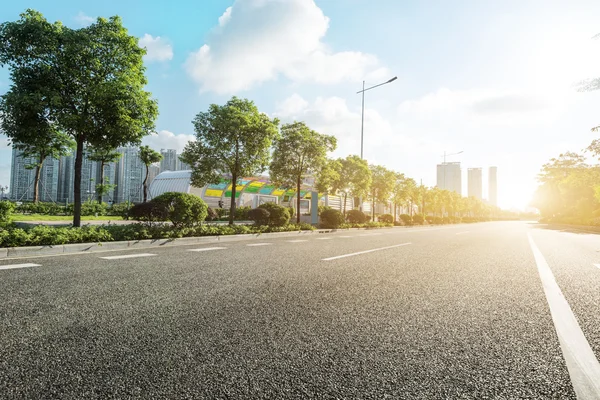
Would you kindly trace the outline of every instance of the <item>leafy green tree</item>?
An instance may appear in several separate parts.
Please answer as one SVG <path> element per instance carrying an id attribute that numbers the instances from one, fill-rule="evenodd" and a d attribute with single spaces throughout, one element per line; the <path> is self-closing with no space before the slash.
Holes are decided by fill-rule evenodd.
<path id="1" fill-rule="evenodd" d="M 341 166 L 339 187 L 344 193 L 344 217 L 346 214 L 346 202 L 348 194 L 354 197 L 366 196 L 368 193 L 372 182 L 371 171 L 366 160 L 361 159 L 358 155 L 349 155 L 344 159 L 340 159 Z"/>
<path id="2" fill-rule="evenodd" d="M 148 146 L 141 146 L 139 152 L 139 156 L 146 169 L 145 177 L 143 183 L 143 202 L 146 203 L 147 199 L 148 186 L 149 166 L 155 163 L 160 162 L 163 158 L 162 154 L 152 149 Z"/>
<path id="3" fill-rule="evenodd" d="M 106 165 L 118 161 L 122 155 L 115 147 L 100 146 L 89 147 L 87 157 L 92 161 L 100 162 L 100 171 L 99 182 L 96 186 L 97 201 L 100 205 L 103 200 L 103 195 L 107 194 L 117 186 L 109 183 L 109 179 L 105 179 L 104 174 Z"/>
<path id="4" fill-rule="evenodd" d="M 300 191 L 302 179 L 309 175 L 319 171 L 326 162 L 327 152 L 335 150 L 337 142 L 335 137 L 318 133 L 310 128 L 303 122 L 296 122 L 283 125 L 281 129 L 281 137 L 274 142 L 273 160 L 270 166 L 271 179 L 279 185 L 288 186 L 296 186 L 297 198 L 297 223 L 300 223 Z"/>
<path id="5" fill-rule="evenodd" d="M 13 84 L 10 90 L 16 96 L 28 97 L 33 93 L 41 95 L 42 105 L 58 129 L 72 136 L 76 143 L 74 185 L 74 211 L 73 226 L 80 227 L 81 205 L 81 183 L 84 145 L 98 146 L 103 145 L 115 147 L 131 143 L 137 143 L 154 129 L 154 121 L 157 115 L 157 104 L 144 89 L 147 82 L 142 58 L 146 51 L 138 46 L 138 39 L 128 34 L 119 17 L 101 18 L 89 26 L 81 29 L 70 29 L 59 22 L 49 23 L 39 11 L 27 10 L 18 21 L 0 24 L 0 66 L 8 66 Z"/>
<path id="6" fill-rule="evenodd" d="M 375 210 L 376 202 L 380 202 L 385 203 L 389 201 L 395 184 L 396 176 L 394 172 L 389 170 L 382 166 L 376 165 L 370 165 L 372 180 L 371 187 L 370 187 L 372 202 L 372 220 L 375 221 Z"/>
<path id="7" fill-rule="evenodd" d="M 229 224 L 233 226 L 236 204 L 236 188 L 238 180 L 244 176 L 259 174 L 265 170 L 269 163 L 270 157 L 270 149 L 272 142 L 278 135 L 278 120 L 269 118 L 266 114 L 260 112 L 254 103 L 250 100 L 233 97 L 223 106 L 211 104 L 207 112 L 200 112 L 193 121 L 197 140 L 187 144 L 180 158 L 192 167 L 192 182 L 199 188 L 211 183 L 219 183 L 224 173 L 230 175 L 232 184 Z"/>
<path id="8" fill-rule="evenodd" d="M 397 221 L 397 209 L 399 205 L 401 206 L 407 204 L 409 200 L 409 195 L 407 183 L 407 179 L 404 174 L 400 173 L 396 173 L 396 178 L 394 182 L 394 186 L 392 192 L 392 200 L 394 204 L 394 215 L 393 217 L 394 221 Z"/>

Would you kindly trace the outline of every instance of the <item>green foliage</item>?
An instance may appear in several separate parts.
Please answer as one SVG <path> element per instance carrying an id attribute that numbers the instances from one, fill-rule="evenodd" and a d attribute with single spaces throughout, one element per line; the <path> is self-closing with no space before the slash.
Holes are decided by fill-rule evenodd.
<path id="1" fill-rule="evenodd" d="M 83 203 L 82 202 L 80 214 L 82 216 L 92 216 L 96 215 L 101 216 L 106 215 L 108 210 L 108 206 L 105 202 L 100 204 L 96 202 L 90 200 Z M 69 204 L 67 208 L 67 212 L 72 216 L 74 212 L 74 204 Z"/>
<path id="2" fill-rule="evenodd" d="M 108 215 L 119 216 L 123 218 L 124 219 L 128 219 L 129 217 L 129 212 L 133 205 L 133 204 L 129 202 L 125 202 L 123 203 L 118 203 L 114 204 L 108 209 L 107 214 Z"/>
<path id="3" fill-rule="evenodd" d="M 404 224 L 405 225 L 412 225 L 413 221 L 413 217 L 407 214 L 402 214 L 401 213 L 400 218 Z"/>
<path id="4" fill-rule="evenodd" d="M 251 209 L 248 213 L 248 218 L 252 221 L 254 221 L 255 225 L 268 225 L 269 223 L 270 212 L 267 209 L 258 207 L 260 208 Z"/>
<path id="5" fill-rule="evenodd" d="M 62 205 L 56 203 L 46 202 L 39 202 L 35 203 L 29 202 L 25 202 L 15 207 L 15 212 L 23 214 L 40 214 L 56 216 L 61 215 L 67 215 L 68 211 L 66 207 Z"/>
<path id="6" fill-rule="evenodd" d="M 424 219 L 423 215 L 417 214 L 412 217 L 413 224 L 418 225 L 423 225 L 424 223 Z"/>
<path id="7" fill-rule="evenodd" d="M 322 212 L 320 218 L 321 216 L 321 223 L 322 227 L 330 229 L 335 229 L 341 226 L 345 222 L 343 214 L 339 211 L 334 209 L 330 209 Z"/>
<path id="8" fill-rule="evenodd" d="M 164 215 L 172 224 L 176 228 L 192 227 L 202 223 L 205 219 L 207 215 L 207 204 L 198 196 L 186 193 L 168 192 L 154 198 L 150 202 L 158 208 L 160 216 Z"/>
<path id="9" fill-rule="evenodd" d="M 326 153 L 336 149 L 336 137 L 320 134 L 312 130 L 304 122 L 295 122 L 283 125 L 281 129 L 281 136 L 275 142 L 272 161 L 269 169 L 271 178 L 277 185 L 284 187 L 293 187 L 300 193 L 302 179 L 309 174 L 319 172 L 327 162 Z M 297 208 L 300 209 L 300 197 L 297 196 Z M 300 223 L 300 213 L 297 213 L 296 220 Z"/>
<path id="10" fill-rule="evenodd" d="M 0 24 L 0 65 L 8 67 L 12 83 L 9 95 L 17 98 L 16 102 L 23 103 L 30 97 L 35 107 L 28 108 L 31 115 L 43 115 L 49 128 L 70 134 L 76 143 L 75 177 L 74 186 L 75 203 L 73 224 L 80 226 L 81 204 L 81 173 L 84 145 L 116 147 L 130 143 L 138 143 L 143 137 L 154 130 L 154 121 L 157 115 L 157 104 L 144 89 L 147 83 L 144 73 L 143 57 L 145 50 L 139 47 L 137 37 L 129 35 L 119 17 L 98 18 L 96 22 L 84 28 L 72 29 L 58 22 L 50 24 L 39 11 L 27 10 L 18 21 Z"/>
<path id="11" fill-rule="evenodd" d="M 378 165 L 370 165 L 372 180 L 370 189 L 372 202 L 372 215 L 375 216 L 375 206 L 376 202 L 387 203 L 390 199 L 396 180 L 396 173 Z"/>
<path id="12" fill-rule="evenodd" d="M 163 158 L 162 154 L 152 149 L 148 146 L 141 146 L 139 152 L 139 156 L 142 162 L 145 166 L 145 177 L 143 183 L 143 200 L 144 204 L 147 200 L 148 188 L 149 166 L 155 163 L 160 162 Z"/>
<path id="13" fill-rule="evenodd" d="M 234 219 L 238 221 L 243 221 L 248 220 L 248 213 L 252 208 L 248 206 L 243 206 L 241 207 L 236 207 L 235 211 L 235 215 Z"/>
<path id="14" fill-rule="evenodd" d="M 321 216 L 321 215 L 324 211 L 332 209 L 330 206 L 320 205 L 318 205 L 318 215 Z"/>
<path id="15" fill-rule="evenodd" d="M 0 201 L 0 223 L 4 223 L 9 222 L 15 208 L 14 204 L 12 202 L 8 201 Z"/>
<path id="16" fill-rule="evenodd" d="M 288 224 L 290 220 L 290 215 L 287 207 L 282 206 L 272 202 L 268 202 L 260 205 L 258 208 L 264 209 L 269 212 L 268 225 L 273 226 L 284 226 Z"/>
<path id="17" fill-rule="evenodd" d="M 368 216 L 363 212 L 359 210 L 351 210 L 347 212 L 346 218 L 349 223 L 354 224 L 363 224 L 368 220 Z"/>
<path id="18" fill-rule="evenodd" d="M 92 161 L 95 161 L 99 163 L 99 171 L 100 173 L 99 182 L 95 187 L 98 203 L 102 203 L 103 197 L 104 195 L 110 193 L 117 186 L 109 183 L 110 179 L 104 177 L 104 169 L 107 164 L 118 161 L 122 154 L 123 153 L 118 152 L 116 148 L 102 144 L 99 145 L 94 146 L 87 148 L 87 158 Z"/>
<path id="19" fill-rule="evenodd" d="M 394 217 L 390 214 L 383 214 L 378 217 L 378 221 L 380 222 L 392 224 L 394 221 Z"/>
<path id="20" fill-rule="evenodd" d="M 155 222 L 164 221 L 168 219 L 168 213 L 166 208 L 153 201 L 143 203 L 139 203 L 132 206 L 128 211 L 128 218 L 146 223 L 150 225 Z"/>
<path id="21" fill-rule="evenodd" d="M 271 119 L 265 114 L 260 112 L 254 103 L 250 100 L 233 97 L 223 106 L 211 104 L 208 111 L 198 113 L 193 122 L 197 140 L 188 142 L 180 158 L 192 167 L 192 183 L 197 187 L 202 187 L 207 184 L 220 182 L 224 173 L 230 175 L 233 182 L 229 223 L 233 224 L 235 213 L 236 184 L 241 177 L 258 174 L 265 170 L 269 163 L 271 142 L 278 137 L 277 127 L 279 122 L 277 119 Z"/>

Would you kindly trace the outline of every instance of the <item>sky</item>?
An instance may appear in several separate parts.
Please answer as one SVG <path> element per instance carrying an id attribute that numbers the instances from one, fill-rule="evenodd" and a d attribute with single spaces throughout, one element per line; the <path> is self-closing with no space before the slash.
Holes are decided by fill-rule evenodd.
<path id="1" fill-rule="evenodd" d="M 382 83 L 397 75 L 396 81 L 365 93 L 364 157 L 369 161 L 403 173 L 428 186 L 436 185 L 436 164 L 442 162 L 444 152 L 463 154 L 448 157 L 447 161 L 460 161 L 463 168 L 463 194 L 466 190 L 466 168 L 484 168 L 484 198 L 487 193 L 487 167 L 498 166 L 498 204 L 504 208 L 526 208 L 537 184 L 535 179 L 543 163 L 565 151 L 582 151 L 597 135 L 589 129 L 600 124 L 600 92 L 578 93 L 575 84 L 583 79 L 600 77 L 600 39 L 592 39 L 600 30 L 600 2 L 593 0 L 533 0 L 477 1 L 316 0 L 106 1 L 99 2 L 27 0 L 2 4 L 0 21 L 16 20 L 26 7 L 38 10 L 50 21 L 58 20 L 73 28 L 85 26 L 99 17 L 121 16 L 129 31 L 148 52 L 145 58 L 149 89 L 160 106 L 155 133 L 143 141 L 156 149 L 173 147 L 179 151 L 194 137 L 192 118 L 213 103 L 223 104 L 233 95 L 253 100 L 260 110 L 285 122 L 303 121 L 320 133 L 335 135 L 339 143 L 334 158 L 360 153 L 361 96 L 357 94 L 365 80 L 367 86 Z M 0 135 L 0 185 L 9 185 L 11 154 L 7 139 Z M 8 90 L 11 83 L 7 69 L 0 70 L 0 94 Z"/>

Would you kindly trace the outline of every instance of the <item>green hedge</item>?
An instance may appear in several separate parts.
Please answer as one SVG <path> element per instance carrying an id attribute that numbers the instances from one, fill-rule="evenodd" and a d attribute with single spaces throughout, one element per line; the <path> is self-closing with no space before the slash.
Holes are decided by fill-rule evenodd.
<path id="1" fill-rule="evenodd" d="M 90 243 L 133 240 L 174 238 L 201 236 L 207 236 L 277 232 L 308 230 L 314 229 L 310 224 L 289 224 L 285 226 L 277 226 L 221 225 L 204 225 L 177 229 L 170 224 L 156 224 L 151 226 L 139 223 L 125 225 L 84 226 L 80 228 L 66 227 L 56 227 L 40 225 L 29 229 L 18 228 L 14 225 L 10 225 L 4 228 L 0 228 L 0 247 L 40 246 L 45 245 L 59 245 L 71 243 Z"/>
<path id="2" fill-rule="evenodd" d="M 321 218 L 321 224 L 323 228 L 329 228 L 327 229 L 337 228 L 345 223 L 344 218 L 342 213 L 338 210 L 334 209 L 329 209 L 322 211 L 320 216 Z"/>
<path id="3" fill-rule="evenodd" d="M 4 223 L 9 222 L 15 208 L 14 204 L 12 202 L 8 201 L 0 201 L 0 223 Z"/>

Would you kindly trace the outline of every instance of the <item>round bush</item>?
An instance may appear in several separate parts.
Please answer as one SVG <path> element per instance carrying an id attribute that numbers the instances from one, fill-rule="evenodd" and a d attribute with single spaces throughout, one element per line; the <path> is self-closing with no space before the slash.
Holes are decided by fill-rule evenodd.
<path id="1" fill-rule="evenodd" d="M 207 215 L 207 204 L 198 196 L 186 193 L 172 192 L 167 192 L 151 200 L 150 203 L 156 204 L 157 209 L 160 214 L 164 213 L 169 221 L 177 228 L 181 228 L 192 227 L 202 223 L 205 219 Z"/>
<path id="2" fill-rule="evenodd" d="M 394 221 L 394 217 L 390 214 L 383 214 L 378 217 L 378 221 L 380 222 L 387 223 L 393 223 Z"/>
<path id="3" fill-rule="evenodd" d="M 412 218 L 413 223 L 418 225 L 422 225 L 424 223 L 424 219 L 422 215 L 414 215 Z"/>
<path id="4" fill-rule="evenodd" d="M 13 203 L 9 201 L 0 201 L 0 222 L 8 222 L 13 213 L 15 207 Z"/>
<path id="5" fill-rule="evenodd" d="M 401 213 L 400 218 L 404 224 L 405 225 L 412 225 L 413 221 L 413 219 L 410 215 L 406 214 L 402 214 Z"/>
<path id="6" fill-rule="evenodd" d="M 328 228 L 333 229 L 337 228 L 345 222 L 343 215 L 340 211 L 333 209 L 329 209 L 322 212 L 320 218 L 321 216 L 321 222 L 324 228 Z"/>
<path id="7" fill-rule="evenodd" d="M 356 224 L 360 224 L 364 223 L 368 220 L 368 216 L 366 214 L 359 210 L 349 210 L 346 215 L 346 218 L 349 223 Z"/>
<path id="8" fill-rule="evenodd" d="M 270 214 L 269 211 L 264 208 L 254 208 L 256 209 L 251 209 L 248 213 L 248 218 L 256 223 L 254 224 L 256 225 L 268 225 L 269 223 L 269 218 Z"/>
<path id="9" fill-rule="evenodd" d="M 290 216 L 289 212 L 287 208 L 277 204 L 270 202 L 262 204 L 258 208 L 266 209 L 269 213 L 269 225 L 274 226 L 283 226 L 288 224 L 290 220 Z"/>
<path id="10" fill-rule="evenodd" d="M 149 202 L 136 204 L 130 208 L 127 215 L 130 218 L 137 221 L 148 222 L 164 221 L 168 219 L 168 216 L 165 208 L 158 205 L 157 203 L 151 201 Z"/>

